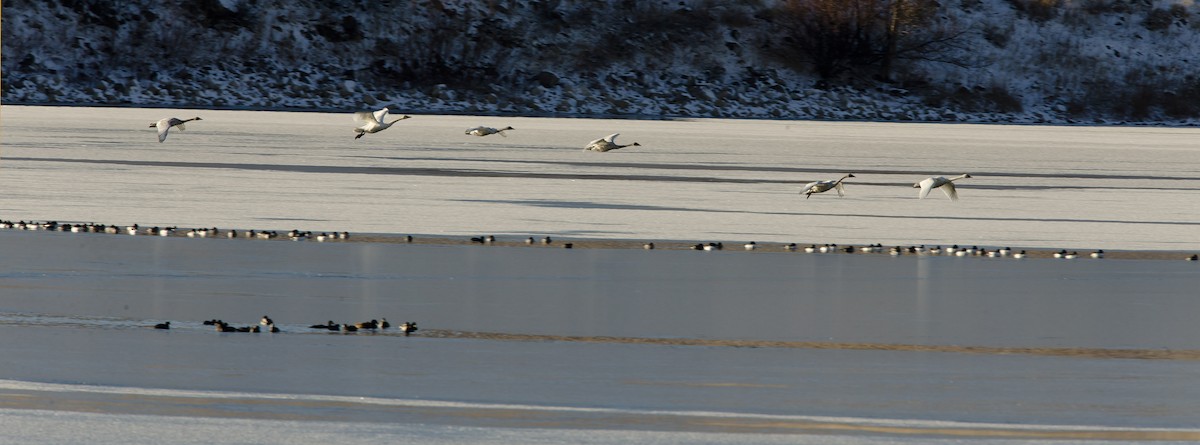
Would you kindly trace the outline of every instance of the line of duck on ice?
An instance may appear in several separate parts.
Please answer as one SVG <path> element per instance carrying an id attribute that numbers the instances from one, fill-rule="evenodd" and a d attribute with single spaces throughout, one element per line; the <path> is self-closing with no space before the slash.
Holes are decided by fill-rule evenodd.
<path id="1" fill-rule="evenodd" d="M 217 332 L 226 333 L 259 333 L 263 332 L 276 333 L 282 332 L 268 315 L 264 315 L 260 320 L 259 324 L 240 327 L 233 326 L 219 319 L 206 320 L 201 323 L 206 326 L 213 326 Z M 356 332 L 363 330 L 383 330 L 392 327 L 385 317 L 377 320 L 373 319 L 367 322 L 347 323 L 338 324 L 331 320 L 326 324 L 317 324 L 309 326 L 309 329 L 320 329 L 345 333 Z M 417 323 L 410 321 L 399 324 L 398 328 L 406 337 L 418 330 Z M 154 324 L 153 329 L 166 330 L 171 329 L 171 321 Z"/>
<path id="2" fill-rule="evenodd" d="M 90 223 L 60 223 L 56 221 L 36 222 L 17 221 L 17 222 L 2 220 L 0 224 L 0 229 L 33 230 L 55 231 L 77 233 L 97 233 L 160 236 L 166 237 L 177 236 L 192 238 L 215 238 L 222 237 L 230 239 L 274 239 L 282 237 L 295 241 L 313 240 L 319 242 L 350 239 L 350 233 L 345 231 L 339 232 L 323 232 L 316 234 L 310 231 L 291 230 L 282 234 L 273 230 L 240 230 L 235 229 L 223 230 L 216 228 L 196 228 L 184 230 L 174 226 L 162 227 L 157 226 L 147 227 L 136 224 L 125 226 Z"/>

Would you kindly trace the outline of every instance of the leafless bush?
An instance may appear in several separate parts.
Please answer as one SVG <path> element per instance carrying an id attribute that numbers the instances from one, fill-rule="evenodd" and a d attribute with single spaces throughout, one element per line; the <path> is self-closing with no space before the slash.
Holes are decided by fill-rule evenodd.
<path id="1" fill-rule="evenodd" d="M 1021 12 L 1031 19 L 1037 21 L 1048 21 L 1057 17 L 1059 13 L 1061 4 L 1061 0 L 1009 0 L 1015 9 Z"/>

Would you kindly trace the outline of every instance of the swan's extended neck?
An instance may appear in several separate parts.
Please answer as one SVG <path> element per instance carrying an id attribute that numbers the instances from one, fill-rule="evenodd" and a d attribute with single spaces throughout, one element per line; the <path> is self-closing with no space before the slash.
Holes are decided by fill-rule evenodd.
<path id="1" fill-rule="evenodd" d="M 968 174 L 964 174 L 951 178 L 947 179 L 950 181 L 953 181 L 966 178 L 970 178 L 971 176 Z"/>

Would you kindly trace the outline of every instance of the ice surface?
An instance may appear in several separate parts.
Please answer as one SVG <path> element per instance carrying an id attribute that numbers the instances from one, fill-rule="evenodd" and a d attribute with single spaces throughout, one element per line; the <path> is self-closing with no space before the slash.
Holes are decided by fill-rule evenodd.
<path id="1" fill-rule="evenodd" d="M 653 121 L 439 116 L 416 116 L 382 132 L 354 141 L 350 114 L 32 107 L 4 106 L 0 217 L 6 218 L 199 227 L 325 230 L 453 236 L 545 234 L 581 238 L 821 243 L 950 244 L 1102 249 L 1195 250 L 1200 236 L 1200 206 L 1190 205 L 1200 187 L 1199 129 L 708 120 Z M 939 195 L 920 201 L 911 185 L 927 176 L 971 173 L 958 187 L 961 200 L 953 203 Z M 205 118 L 161 145 L 147 124 L 168 115 Z M 829 193 L 803 199 L 798 187 L 815 180 L 833 179 L 853 171 L 843 199 Z M 600 154 L 581 150 L 586 142 L 616 132 L 643 145 Z M 463 129 L 480 125 L 516 127 L 506 139 L 464 136 Z"/>
<path id="2" fill-rule="evenodd" d="M 1195 264 L 1181 261 L 1075 261 L 686 251 L 226 240 L 0 230 L 0 335 L 7 345 L 0 366 L 0 426 L 7 439 L 68 443 L 209 443 L 403 439 L 423 443 L 1034 443 L 1052 437 L 1085 443 L 1089 437 L 1133 442 L 1197 440 L 1199 375 L 1193 359 L 1141 360 L 1104 357 L 1102 350 L 1194 353 L 1198 347 Z M 1170 250 L 1195 249 L 1199 208 L 1188 204 L 1199 187 L 1196 130 L 742 121 L 628 121 L 419 116 L 354 142 L 349 114 L 18 107 L 3 107 L 0 218 L 197 227 L 397 233 L 454 237 L 478 236 L 780 242 L 991 245 Z M 306 329 L 328 319 L 349 322 L 378 318 L 419 321 L 423 330 L 411 338 L 389 333 L 343 335 Z M 959 189 L 961 200 L 918 199 L 910 184 L 928 175 L 973 174 Z M 199 322 L 213 317 L 248 326 L 267 313 L 280 323 L 282 334 L 220 334 Z M 855 172 L 843 199 L 827 194 L 802 199 L 800 184 Z M 205 118 L 160 144 L 147 124 L 164 116 Z M 606 153 L 583 153 L 583 143 L 614 132 L 643 145 Z M 516 127 L 506 139 L 464 136 L 461 130 L 479 125 Z M 955 352 L 910 351 L 888 345 L 959 346 Z M 167 319 L 176 328 L 160 332 L 148 327 Z M 826 349 L 771 342 L 820 342 Z M 876 345 L 874 349 L 847 349 L 836 344 Z"/>

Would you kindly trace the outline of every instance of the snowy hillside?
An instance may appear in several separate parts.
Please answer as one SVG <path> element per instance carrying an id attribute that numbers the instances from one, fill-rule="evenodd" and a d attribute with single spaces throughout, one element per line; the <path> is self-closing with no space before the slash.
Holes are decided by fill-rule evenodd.
<path id="1" fill-rule="evenodd" d="M 386 106 L 409 113 L 496 113 L 538 115 L 667 116 L 1046 123 L 1141 122 L 1200 125 L 1200 8 L 1190 1 L 1092 0 L 950 0 L 940 4 L 931 25 L 954 31 L 952 44 L 942 49 L 941 60 L 906 59 L 898 61 L 891 80 L 883 81 L 861 68 L 833 79 L 822 79 L 785 50 L 780 14 L 787 1 L 724 2 L 705 0 L 571 2 L 558 0 L 370 1 L 198 0 L 182 2 L 67 0 L 50 5 L 38 1 L 14 0 L 3 2 L 2 101 L 15 103 L 350 110 Z"/>

